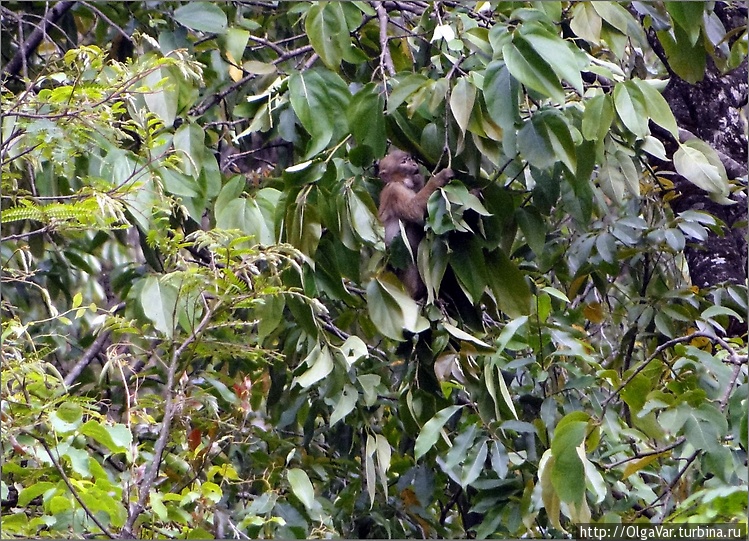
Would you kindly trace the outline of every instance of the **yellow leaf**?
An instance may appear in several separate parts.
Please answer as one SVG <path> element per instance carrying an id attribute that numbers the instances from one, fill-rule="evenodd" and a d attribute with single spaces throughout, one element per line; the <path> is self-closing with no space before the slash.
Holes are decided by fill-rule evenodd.
<path id="1" fill-rule="evenodd" d="M 647 456 L 635 461 L 629 463 L 625 469 L 622 473 L 622 479 L 626 479 L 631 475 L 644 468 L 661 457 L 670 454 L 670 451 L 665 452 Z"/>
<path id="2" fill-rule="evenodd" d="M 233 81 L 237 82 L 242 79 L 244 75 L 242 69 L 237 66 L 237 63 L 233 57 L 230 51 L 226 50 L 225 53 L 227 59 L 229 63 L 228 72 Z"/>
<path id="3" fill-rule="evenodd" d="M 605 318 L 605 314 L 603 308 L 601 304 L 597 302 L 593 302 L 586 305 L 583 310 L 583 313 L 586 318 L 593 323 L 602 323 Z"/>

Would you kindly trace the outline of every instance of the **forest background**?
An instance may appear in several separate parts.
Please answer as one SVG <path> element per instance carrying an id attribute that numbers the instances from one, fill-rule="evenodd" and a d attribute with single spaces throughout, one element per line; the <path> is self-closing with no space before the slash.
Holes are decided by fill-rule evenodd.
<path id="1" fill-rule="evenodd" d="M 747 6 L 739 2 L 466 2 L 443 1 L 259 2 L 2 2 L 1 158 L 2 164 L 2 372 L 0 381 L 2 537 L 103 538 L 406 538 L 565 537 L 580 523 L 747 522 Z M 418 302 L 408 296 L 391 270 L 396 256 L 385 248 L 377 211 L 380 183 L 376 165 L 390 144 L 414 155 L 427 175 L 450 165 L 457 177 L 429 199 L 424 239 L 413 256 L 429 293 Z"/>

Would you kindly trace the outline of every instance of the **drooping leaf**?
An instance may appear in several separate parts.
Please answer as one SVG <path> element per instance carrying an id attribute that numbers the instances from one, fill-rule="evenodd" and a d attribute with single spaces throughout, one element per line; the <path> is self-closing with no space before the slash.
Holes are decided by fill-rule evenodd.
<path id="1" fill-rule="evenodd" d="M 457 123 L 463 133 L 466 131 L 473 108 L 476 95 L 476 89 L 466 77 L 461 77 L 453 88 L 450 98 L 450 108 Z"/>
<path id="2" fill-rule="evenodd" d="M 344 113 L 347 109 L 351 98 L 347 85 L 338 75 L 325 69 L 316 68 L 294 73 L 289 79 L 289 95 L 292 107 L 302 125 L 312 138 L 306 154 L 307 158 L 316 155 L 330 143 L 334 136 L 339 137 L 348 131 L 346 117 Z"/>
<path id="3" fill-rule="evenodd" d="M 215 4 L 207 2 L 188 2 L 178 8 L 174 12 L 174 19 L 181 24 L 193 30 L 219 34 L 226 32 L 228 24 L 226 14 Z"/>
<path id="4" fill-rule="evenodd" d="M 287 471 L 287 479 L 295 496 L 300 500 L 307 509 L 312 509 L 315 503 L 314 488 L 306 472 L 298 468 L 292 468 Z"/>
<path id="5" fill-rule="evenodd" d="M 458 405 L 454 405 L 441 410 L 423 426 L 416 440 L 414 448 L 414 458 L 417 460 L 429 451 L 438 441 L 441 432 L 445 424 L 456 412 L 460 410 L 462 406 Z"/>
<path id="6" fill-rule="evenodd" d="M 384 110 L 385 103 L 383 97 L 374 83 L 370 83 L 358 91 L 353 97 L 346 112 L 348 123 L 357 142 L 362 145 L 366 145 L 372 149 L 375 158 L 381 158 L 385 153 L 387 143 Z"/>
<path id="7" fill-rule="evenodd" d="M 179 290 L 175 287 L 167 283 L 163 283 L 157 276 L 147 276 L 145 280 L 139 299 L 144 313 L 151 321 L 156 329 L 171 338 L 174 332 L 176 311 Z"/>
<path id="8" fill-rule="evenodd" d="M 345 51 L 350 45 L 350 39 L 343 9 L 341 2 L 320 2 L 312 5 L 307 13 L 305 21 L 305 31 L 312 46 L 328 68 L 337 71 L 339 67 Z"/>
<path id="9" fill-rule="evenodd" d="M 511 42 L 503 46 L 503 57 L 510 72 L 516 79 L 529 88 L 551 98 L 558 103 L 564 103 L 564 93 L 558 78 L 546 60 L 537 53 L 523 36 L 516 35 Z"/>
<path id="10" fill-rule="evenodd" d="M 678 150 L 674 153 L 673 160 L 677 172 L 695 185 L 709 193 L 725 196 L 730 192 L 725 168 L 715 152 L 711 147 L 702 141 L 693 138 L 680 145 Z"/>

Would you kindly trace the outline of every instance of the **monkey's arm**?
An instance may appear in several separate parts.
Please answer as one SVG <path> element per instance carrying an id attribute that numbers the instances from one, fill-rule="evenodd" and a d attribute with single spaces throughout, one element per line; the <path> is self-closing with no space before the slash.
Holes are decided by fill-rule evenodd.
<path id="1" fill-rule="evenodd" d="M 401 183 L 389 183 L 381 192 L 379 217 L 384 224 L 393 218 L 420 224 L 424 222 L 427 202 L 432 193 L 447 183 L 452 176 L 452 171 L 448 169 L 443 171 L 431 178 L 419 192 L 415 193 Z"/>

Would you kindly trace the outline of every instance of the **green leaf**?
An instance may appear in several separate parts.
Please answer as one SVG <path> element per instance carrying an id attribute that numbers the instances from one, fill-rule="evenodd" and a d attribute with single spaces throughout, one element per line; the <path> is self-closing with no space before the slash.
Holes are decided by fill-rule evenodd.
<path id="1" fill-rule="evenodd" d="M 614 90 L 614 102 L 617 114 L 627 128 L 633 133 L 640 138 L 644 138 L 649 132 L 648 125 L 648 116 L 644 97 L 638 86 L 631 81 L 627 81 L 622 83 L 618 83 Z"/>
<path id="2" fill-rule="evenodd" d="M 149 276 L 144 279 L 145 283 L 141 291 L 139 300 L 144 314 L 153 324 L 156 329 L 171 338 L 174 332 L 176 307 L 179 291 L 178 289 L 168 284 L 163 283 L 155 276 Z"/>
<path id="3" fill-rule="evenodd" d="M 206 149 L 205 144 L 205 134 L 202 128 L 197 124 L 192 122 L 188 122 L 179 127 L 174 135 L 173 143 L 177 156 L 181 159 L 182 169 L 185 174 L 197 179 L 203 167 L 204 154 Z"/>
<path id="4" fill-rule="evenodd" d="M 179 93 L 179 81 L 168 68 L 158 68 L 144 77 L 143 82 L 151 90 L 144 93 L 143 97 L 148 108 L 152 112 L 161 119 L 165 126 L 169 126 L 173 125 L 177 113 Z M 191 5 L 195 5 L 194 1 Z"/>
<path id="5" fill-rule="evenodd" d="M 673 20 L 687 35 L 689 43 L 693 46 L 697 43 L 703 24 L 703 16 L 705 9 L 704 3 L 700 2 L 687 2 L 672 1 L 664 3 L 667 11 L 671 16 Z"/>
<path id="6" fill-rule="evenodd" d="M 470 82 L 467 77 L 461 77 L 455 85 L 450 96 L 450 108 L 456 121 L 464 135 L 468 125 L 476 95 L 476 88 Z"/>
<path id="7" fill-rule="evenodd" d="M 584 500 L 585 485 L 582 481 L 585 477 L 584 466 L 577 449 L 584 440 L 588 425 L 587 421 L 564 422 L 563 418 L 555 430 L 551 446 L 551 452 L 555 459 L 551 475 L 551 482 L 561 500 L 568 503 L 579 504 Z"/>
<path id="8" fill-rule="evenodd" d="M 73 471 L 83 478 L 87 478 L 91 476 L 91 472 L 89 466 L 89 455 L 87 451 L 70 446 L 62 454 L 69 459 Z"/>
<path id="9" fill-rule="evenodd" d="M 532 47 L 522 36 L 515 35 L 511 43 L 506 44 L 503 48 L 503 57 L 510 72 L 516 79 L 527 87 L 553 99 L 556 103 L 563 104 L 565 98 L 563 89 L 556 75 L 550 66 Z"/>
<path id="10" fill-rule="evenodd" d="M 125 452 L 127 451 L 132 442 L 132 434 L 125 425 L 121 424 L 109 425 L 102 424 L 94 420 L 90 420 L 81 427 L 81 433 L 92 438 L 99 443 L 103 445 L 110 451 L 114 453 Z"/>
<path id="11" fill-rule="evenodd" d="M 230 404 L 236 404 L 238 399 L 236 394 L 225 385 L 224 383 L 217 379 L 208 376 L 204 376 L 204 378 L 211 386 L 215 388 L 223 400 Z"/>
<path id="12" fill-rule="evenodd" d="M 466 488 L 476 480 L 484 469 L 488 452 L 488 441 L 484 440 L 479 446 L 475 447 L 469 454 L 466 463 L 468 467 L 464 468 L 459 483 L 462 488 Z"/>
<path id="13" fill-rule="evenodd" d="M 233 26 L 227 30 L 224 39 L 225 48 L 228 55 L 237 63 L 241 63 L 251 33 L 247 30 Z M 268 72 L 272 74 L 275 70 L 275 67 L 271 65 L 273 69 Z M 245 69 L 248 69 L 245 64 Z"/>
<path id="14" fill-rule="evenodd" d="M 657 36 L 665 51 L 670 66 L 677 75 L 689 83 L 694 84 L 700 81 L 704 76 L 706 65 L 706 50 L 702 43 L 691 44 L 688 36 L 684 29 L 679 25 L 675 25 L 673 29 L 673 37 L 669 31 L 665 30 L 657 32 Z"/>
<path id="15" fill-rule="evenodd" d="M 423 426 L 416 440 L 414 448 L 414 458 L 417 460 L 429 451 L 437 442 L 441 432 L 445 424 L 456 412 L 460 410 L 462 406 L 458 405 L 454 405 L 441 410 Z"/>
<path id="16" fill-rule="evenodd" d="M 152 509 L 156 514 L 160 520 L 167 520 L 168 516 L 168 512 L 167 508 L 163 505 L 163 495 L 159 492 L 155 490 L 151 490 L 149 494 L 149 501 Z"/>
<path id="17" fill-rule="evenodd" d="M 413 333 L 418 333 L 429 327 L 428 321 L 420 315 L 419 305 L 405 292 L 396 277 L 391 273 L 385 273 L 370 282 L 367 287 L 367 304 L 370 317 L 377 328 L 383 335 L 396 340 L 403 340 L 402 330 L 407 330 Z"/>
<path id="18" fill-rule="evenodd" d="M 345 112 L 348 107 L 351 97 L 350 93 L 346 84 L 338 75 L 327 70 L 317 68 L 293 73 L 289 79 L 289 93 L 292 107 L 302 125 L 312 138 L 306 154 L 306 159 L 314 156 L 326 147 L 336 134 L 336 140 L 348 131 Z"/>
<path id="19" fill-rule="evenodd" d="M 680 145 L 678 150 L 674 153 L 673 160 L 677 172 L 690 182 L 709 193 L 725 196 L 729 194 L 729 187 L 725 169 L 714 150 L 704 142 L 693 138 Z"/>
<path id="20" fill-rule="evenodd" d="M 376 485 L 376 472 L 373 458 L 376 451 L 376 440 L 369 432 L 367 435 L 364 460 L 365 458 L 365 473 L 367 490 L 370 500 L 370 510 L 374 504 Z"/>
<path id="21" fill-rule="evenodd" d="M 328 375 L 333 369 L 333 360 L 328 345 L 321 347 L 318 343 L 304 360 L 303 364 L 309 365 L 309 369 L 299 376 L 294 378 L 292 385 L 297 384 L 304 388 L 308 388 Z"/>
<path id="22" fill-rule="evenodd" d="M 328 68 L 337 71 L 339 67 L 345 51 L 349 48 L 351 43 L 342 4 L 341 2 L 319 2 L 312 5 L 307 13 L 305 21 L 305 31 L 313 48 Z"/>
<path id="23" fill-rule="evenodd" d="M 684 425 L 684 433 L 689 443 L 695 448 L 710 451 L 722 445 L 721 440 L 727 432 L 728 428 L 726 417 L 717 409 L 715 405 L 708 403 L 703 403 L 697 408 L 689 408 Z"/>
<path id="24" fill-rule="evenodd" d="M 375 441 L 377 458 L 378 472 L 383 490 L 384 495 L 388 493 L 388 485 L 387 472 L 390 467 L 392 450 L 388 441 L 385 437 L 380 434 L 375 434 Z"/>
<path id="25" fill-rule="evenodd" d="M 521 26 L 522 35 L 542 58 L 553 59 L 550 66 L 560 80 L 566 80 L 581 96 L 584 91 L 580 69 L 585 66 L 580 65 L 568 42 L 546 30 L 540 23 L 532 22 Z"/>
<path id="26" fill-rule="evenodd" d="M 483 341 L 457 327 L 446 322 L 445 321 L 442 325 L 445 330 L 451 335 L 459 340 L 468 342 L 478 347 L 486 350 L 490 350 L 492 349 L 490 345 Z"/>
<path id="27" fill-rule="evenodd" d="M 354 408 L 358 399 L 358 392 L 355 387 L 349 384 L 346 384 L 342 391 L 339 399 L 331 415 L 329 423 L 331 427 L 341 420 L 345 418 Z"/>
<path id="28" fill-rule="evenodd" d="M 312 509 L 315 503 L 314 488 L 308 476 L 303 470 L 296 468 L 288 469 L 287 475 L 287 479 L 295 496 L 299 499 L 308 510 Z"/>
<path id="29" fill-rule="evenodd" d="M 21 508 L 27 507 L 32 500 L 37 497 L 42 495 L 47 491 L 55 489 L 56 485 L 54 483 L 43 481 L 39 481 L 28 487 L 24 488 L 19 492 L 17 506 Z"/>
<path id="30" fill-rule="evenodd" d="M 79 427 L 82 423 L 83 410 L 78 404 L 71 402 L 63 402 L 49 417 L 50 423 L 55 431 L 62 433 L 69 432 Z"/>
<path id="31" fill-rule="evenodd" d="M 251 199 L 239 198 L 229 202 L 221 209 L 217 210 L 216 227 L 222 229 L 238 229 L 248 235 L 252 235 L 256 243 L 267 245 L 275 244 L 278 240 L 275 231 L 275 214 L 281 194 L 278 190 L 271 188 L 263 188 L 255 194 L 255 197 Z"/>
<path id="32" fill-rule="evenodd" d="M 675 118 L 668 103 L 659 91 L 651 84 L 647 80 L 634 79 L 633 82 L 637 88 L 641 91 L 649 118 L 656 124 L 666 129 L 677 139 L 679 138 L 678 129 Z"/>
<path id="33" fill-rule="evenodd" d="M 602 23 L 602 20 L 590 2 L 581 2 L 574 5 L 570 24 L 571 29 L 577 36 L 597 45 L 600 43 Z"/>
<path id="34" fill-rule="evenodd" d="M 602 141 L 609 131 L 614 118 L 614 108 L 610 96 L 602 94 L 585 101 L 585 111 L 583 115 L 582 128 L 583 137 L 588 140 L 597 141 Z"/>
<path id="35" fill-rule="evenodd" d="M 391 80 L 393 87 L 388 97 L 387 110 L 391 116 L 402 103 L 424 85 L 429 82 L 429 79 L 420 73 L 414 73 L 401 77 L 397 77 Z"/>
<path id="36" fill-rule="evenodd" d="M 496 349 L 498 353 L 503 351 L 506 346 L 516 333 L 528 320 L 528 316 L 520 316 L 507 323 L 502 330 L 497 340 Z"/>
<path id="37" fill-rule="evenodd" d="M 380 158 L 385 154 L 387 143 L 384 110 L 385 100 L 374 83 L 369 83 L 359 90 L 352 98 L 346 113 L 348 123 L 358 144 L 367 146 L 371 148 L 375 157 Z"/>
<path id="38" fill-rule="evenodd" d="M 519 86 L 517 81 L 512 75 L 503 61 L 493 61 L 486 68 L 483 85 L 483 93 L 488 113 L 491 119 L 502 128 L 504 132 L 514 129 L 515 124 L 520 122 L 518 106 L 518 94 Z"/>
<path id="39" fill-rule="evenodd" d="M 193 30 L 219 34 L 226 32 L 228 24 L 227 18 L 225 14 L 217 5 L 207 2 L 188 2 L 175 10 L 173 16 L 176 21 L 185 26 Z"/>
<path id="40" fill-rule="evenodd" d="M 500 309 L 510 317 L 515 318 L 530 314 L 531 298 L 531 292 L 524 275 L 519 269 L 500 248 L 486 254 L 486 264 L 493 271 L 488 273 L 489 285 Z"/>

